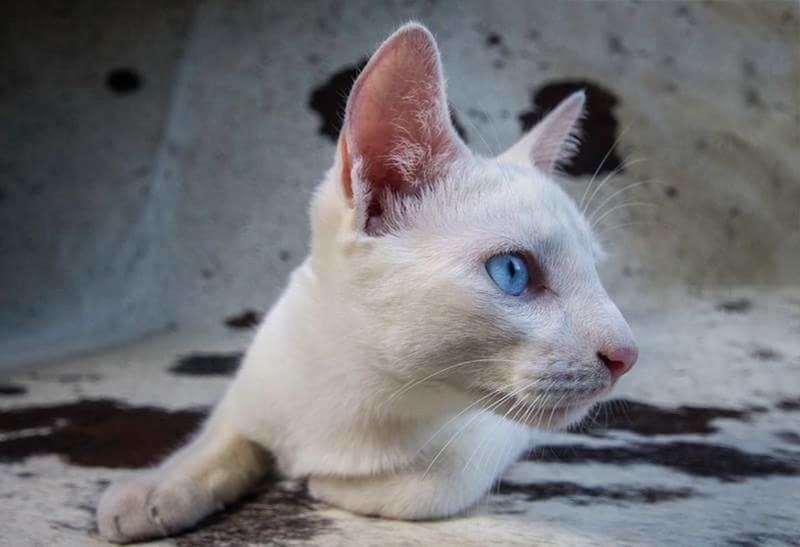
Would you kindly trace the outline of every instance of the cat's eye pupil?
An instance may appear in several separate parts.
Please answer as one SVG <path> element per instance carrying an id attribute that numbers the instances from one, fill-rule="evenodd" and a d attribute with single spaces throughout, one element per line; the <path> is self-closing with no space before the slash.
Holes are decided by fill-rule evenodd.
<path id="1" fill-rule="evenodd" d="M 505 293 L 514 296 L 518 296 L 524 291 L 528 284 L 529 278 L 527 264 L 524 258 L 517 254 L 501 254 L 490 258 L 485 264 L 487 272 L 496 285 Z"/>

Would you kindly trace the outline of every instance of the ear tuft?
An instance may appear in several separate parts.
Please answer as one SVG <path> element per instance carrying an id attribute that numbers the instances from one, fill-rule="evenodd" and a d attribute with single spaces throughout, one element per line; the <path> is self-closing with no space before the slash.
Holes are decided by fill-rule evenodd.
<path id="1" fill-rule="evenodd" d="M 580 122 L 585 114 L 586 95 L 584 89 L 571 94 L 549 113 L 514 145 L 498 157 L 498 161 L 509 163 L 523 164 L 528 162 L 548 173 L 552 172 L 558 164 L 570 158 L 577 150 L 579 143 Z"/>

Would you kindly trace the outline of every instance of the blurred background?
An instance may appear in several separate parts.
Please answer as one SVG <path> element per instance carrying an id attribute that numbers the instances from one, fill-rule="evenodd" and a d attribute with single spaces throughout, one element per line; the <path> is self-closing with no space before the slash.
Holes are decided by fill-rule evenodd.
<path id="1" fill-rule="evenodd" d="M 800 261 L 797 6 L 795 2 L 463 2 L 344 2 L 56 1 L 4 2 L 0 19 L 0 288 L 0 363 L 7 365 L 122 341 L 168 325 L 207 322 L 246 307 L 266 308 L 305 252 L 308 233 L 306 209 L 310 193 L 331 161 L 344 98 L 359 67 L 377 44 L 401 22 L 414 17 L 431 26 L 443 51 L 452 106 L 463 135 L 474 150 L 491 155 L 511 144 L 536 117 L 577 86 L 589 89 L 589 109 L 584 152 L 566 185 L 579 198 L 604 154 L 620 139 L 597 177 L 601 180 L 619 167 L 592 204 L 631 183 L 643 181 L 604 204 L 647 203 L 618 209 L 606 216 L 604 237 L 616 253 L 608 268 L 607 283 L 637 288 L 668 285 L 777 284 L 799 281 Z"/>
<path id="2" fill-rule="evenodd" d="M 138 1 L 43 0 L 0 4 L 0 370 L 5 406 L 107 398 L 167 407 L 206 406 L 215 399 L 231 371 L 259 316 L 266 311 L 307 249 L 309 196 L 331 163 L 348 88 L 373 49 L 401 23 L 415 18 L 432 28 L 442 51 L 454 121 L 472 150 L 491 156 L 506 148 L 564 96 L 581 87 L 589 93 L 583 150 L 565 170 L 564 186 L 578 201 L 585 199 L 611 256 L 602 266 L 602 278 L 639 335 L 642 349 L 639 370 L 622 388 L 629 398 L 674 405 L 706 403 L 725 406 L 776 408 L 778 425 L 725 433 L 730 444 L 767 447 L 776 428 L 784 433 L 780 451 L 797 442 L 800 432 L 788 428 L 800 374 L 800 10 L 796 1 L 427 1 L 301 1 L 146 0 Z M 194 351 L 224 351 L 227 360 L 193 362 L 209 378 L 192 383 L 164 373 L 176 358 Z M 769 489 L 778 524 L 759 513 L 742 519 L 780 529 L 796 500 L 797 480 Z M 719 523 L 763 500 L 763 489 L 739 495 L 739 508 L 718 507 Z M 56 468 L 46 468 L 40 491 L 58 492 Z M 112 408 L 100 405 L 80 419 L 93 423 Z M 20 516 L 36 514 L 36 502 L 16 506 Z M 38 453 L 74 454 L 44 442 Z M 592 535 L 614 523 L 613 519 L 591 527 Z M 90 489 L 81 494 L 89 507 L 96 493 Z M 76 382 L 55 381 L 72 373 Z M 111 437 L 96 433 L 105 447 Z"/>

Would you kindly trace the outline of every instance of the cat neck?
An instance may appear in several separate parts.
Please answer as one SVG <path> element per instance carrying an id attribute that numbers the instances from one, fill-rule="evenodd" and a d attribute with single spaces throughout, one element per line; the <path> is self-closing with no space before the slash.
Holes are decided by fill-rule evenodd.
<path id="1" fill-rule="evenodd" d="M 329 298 L 330 287 L 321 288 L 310 259 L 306 259 L 293 273 L 288 287 L 276 312 L 281 315 L 264 328 L 272 330 L 283 339 L 281 361 L 304 374 L 298 379 L 305 384 L 313 376 L 318 383 L 327 386 L 329 392 L 347 399 L 354 413 L 371 423 L 421 420 L 438 417 L 451 411 L 450 405 L 442 403 L 449 398 L 462 399 L 465 395 L 438 382 L 415 383 L 419 378 L 410 378 L 396 370 L 393 363 L 386 362 L 381 348 L 371 343 L 358 328 L 358 322 L 346 314 L 346 306 L 337 299 Z"/>
<path id="2" fill-rule="evenodd" d="M 247 408 L 246 399 L 271 402 L 264 416 L 248 416 L 245 421 L 249 424 L 247 434 L 257 439 L 262 435 L 269 438 L 283 471 L 295 476 L 322 472 L 331 473 L 366 474 L 388 472 L 408 465 L 431 434 L 452 416 L 469 404 L 467 395 L 437 383 L 408 390 L 408 379 L 395 377 L 376 365 L 380 352 L 359 342 L 357 333 L 348 333 L 349 322 L 326 307 L 330 304 L 321 297 L 310 261 L 306 260 L 292 275 L 289 285 L 260 328 L 243 364 L 243 373 L 236 378 L 241 387 L 235 391 L 242 401 L 231 403 L 240 408 Z M 274 446 L 276 438 L 282 441 Z"/>

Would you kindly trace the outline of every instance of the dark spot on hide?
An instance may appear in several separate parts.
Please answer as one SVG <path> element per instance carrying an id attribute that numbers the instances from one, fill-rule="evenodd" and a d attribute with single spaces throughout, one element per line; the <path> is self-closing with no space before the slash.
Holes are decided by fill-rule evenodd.
<path id="1" fill-rule="evenodd" d="M 608 37 L 607 46 L 608 44 L 608 49 L 611 54 L 624 55 L 628 53 L 627 49 L 624 45 L 620 37 L 613 34 Z"/>
<path id="2" fill-rule="evenodd" d="M 626 485 L 612 485 L 597 487 L 589 487 L 570 482 L 549 482 L 526 484 L 519 484 L 501 480 L 497 488 L 497 493 L 503 495 L 521 495 L 529 502 L 545 501 L 556 498 L 568 498 L 573 505 L 587 505 L 593 502 L 621 502 L 650 504 L 688 498 L 694 496 L 695 492 L 688 488 L 667 488 L 645 487 Z"/>
<path id="3" fill-rule="evenodd" d="M 795 411 L 800 410 L 800 398 L 795 398 L 793 399 L 784 399 L 780 401 L 776 404 L 776 408 L 785 411 Z"/>
<path id="4" fill-rule="evenodd" d="M 502 43 L 502 39 L 500 35 L 495 32 L 491 32 L 493 33 L 488 34 L 486 38 L 486 44 L 488 47 L 492 47 L 500 45 Z"/>
<path id="5" fill-rule="evenodd" d="M 625 399 L 617 399 L 601 403 L 594 412 L 602 426 L 588 424 L 584 431 L 590 433 L 602 433 L 603 429 L 629 431 L 643 436 L 666 435 L 699 434 L 705 435 L 717 432 L 718 428 L 712 422 L 718 419 L 730 419 L 748 422 L 753 409 L 745 410 L 715 407 L 685 406 L 669 409 Z"/>
<path id="6" fill-rule="evenodd" d="M 551 445 L 539 447 L 529 459 L 534 461 L 566 464 L 579 463 L 599 463 L 621 465 L 643 464 L 660 466 L 694 476 L 714 478 L 726 482 L 739 482 L 752 477 L 785 476 L 797 476 L 800 472 L 800 456 L 787 455 L 783 457 L 760 453 L 751 453 L 729 446 L 681 441 L 663 444 L 636 443 L 620 446 L 595 447 L 580 445 Z"/>
<path id="7" fill-rule="evenodd" d="M 752 308 L 752 302 L 746 298 L 740 298 L 736 299 L 731 299 L 720 303 L 716 309 L 727 313 L 744 313 L 748 311 Z"/>
<path id="8" fill-rule="evenodd" d="M 87 382 L 93 383 L 98 381 L 103 378 L 101 375 L 93 373 L 82 374 L 80 373 L 70 373 L 66 374 L 62 374 L 58 376 L 58 382 L 64 384 L 69 384 Z"/>
<path id="9" fill-rule="evenodd" d="M 304 487 L 298 490 L 293 490 L 281 484 L 276 484 L 276 477 L 271 477 L 254 493 L 224 512 L 213 515 L 199 524 L 197 529 L 174 539 L 179 547 L 188 547 L 212 545 L 234 545 L 257 544 L 267 542 L 271 545 L 282 545 L 286 542 L 308 542 L 318 534 L 332 526 L 332 520 L 314 513 L 319 504 L 309 497 Z"/>
<path id="10" fill-rule="evenodd" d="M 768 532 L 745 532 L 729 538 L 726 540 L 725 545 L 736 547 L 762 547 L 766 545 L 774 545 L 793 546 L 795 547 L 800 546 L 800 535 Z"/>
<path id="11" fill-rule="evenodd" d="M 78 526 L 71 524 L 67 522 L 59 521 L 51 521 L 51 528 L 56 529 L 64 529 L 69 530 L 75 532 L 93 532 L 94 528 L 92 525 Z"/>
<path id="12" fill-rule="evenodd" d="M 693 19 L 691 17 L 691 12 L 689 6 L 684 4 L 680 4 L 676 6 L 674 11 L 676 18 L 683 18 L 687 19 L 691 23 L 693 23 Z"/>
<path id="13" fill-rule="evenodd" d="M 748 86 L 744 88 L 742 92 L 744 101 L 746 105 L 752 107 L 756 108 L 760 108 L 764 106 L 761 98 L 756 88 Z"/>
<path id="14" fill-rule="evenodd" d="M 748 59 L 743 59 L 741 62 L 741 68 L 744 78 L 748 79 L 752 78 L 756 76 L 756 64 L 752 60 Z"/>
<path id="15" fill-rule="evenodd" d="M 800 445 L 800 434 L 793 431 L 787 431 L 780 431 L 775 433 L 776 437 L 777 437 L 785 442 L 792 444 Z"/>
<path id="16" fill-rule="evenodd" d="M 338 139 L 342 124 L 347 100 L 350 90 L 356 79 L 368 62 L 368 58 L 363 58 L 354 65 L 345 67 L 332 75 L 325 83 L 313 90 L 309 102 L 309 106 L 320 115 L 322 123 L 319 128 L 319 133 L 327 137 L 334 142 Z"/>
<path id="17" fill-rule="evenodd" d="M 531 97 L 531 107 L 517 115 L 523 132 L 527 131 L 551 111 L 564 99 L 571 94 L 582 89 L 586 91 L 586 117 L 582 120 L 580 145 L 576 154 L 562 165 L 562 170 L 569 175 L 575 176 L 608 173 L 618 169 L 622 172 L 622 163 L 616 149 L 618 122 L 613 112 L 619 101 L 610 91 L 588 80 L 563 80 L 549 83 L 535 90 Z"/>
<path id="18" fill-rule="evenodd" d="M 0 384 L 0 396 L 18 396 L 23 395 L 27 393 L 27 388 L 18 385 L 12 384 Z"/>
<path id="19" fill-rule="evenodd" d="M 780 353 L 773 349 L 764 347 L 760 347 L 752 350 L 751 356 L 756 359 L 764 361 L 775 360 L 779 360 L 781 357 Z"/>
<path id="20" fill-rule="evenodd" d="M 180 445 L 183 440 L 198 427 L 206 412 L 200 409 L 172 411 L 154 407 L 132 406 L 113 400 L 97 399 L 47 406 L 24 407 L 0 411 L 0 430 L 4 438 L 0 443 L 0 462 L 16 462 L 32 456 L 53 454 L 61 456 L 70 463 L 81 466 L 119 468 L 137 468 L 154 464 Z"/>
<path id="21" fill-rule="evenodd" d="M 318 132 L 332 141 L 337 142 L 342 125 L 348 97 L 351 89 L 356 79 L 368 62 L 368 58 L 364 57 L 357 64 L 347 66 L 336 72 L 321 85 L 312 89 L 309 101 L 309 107 L 320 115 L 321 123 Z M 452 107 L 450 107 L 451 121 L 455 129 L 464 142 L 468 142 L 466 134 Z"/>
<path id="22" fill-rule="evenodd" d="M 181 357 L 174 366 L 169 369 L 171 373 L 179 375 L 206 376 L 224 376 L 231 375 L 235 373 L 243 356 L 242 352 L 235 352 L 231 353 L 213 353 L 193 354 Z"/>
<path id="23" fill-rule="evenodd" d="M 135 92 L 142 86 L 142 79 L 136 70 L 129 68 L 115 68 L 108 73 L 106 77 L 106 85 L 114 94 L 121 95 L 127 95 Z"/>
<path id="24" fill-rule="evenodd" d="M 250 309 L 246 309 L 236 315 L 230 316 L 224 320 L 225 325 L 234 329 L 247 329 L 255 327 L 259 324 L 262 318 L 262 314 L 256 310 Z"/>

